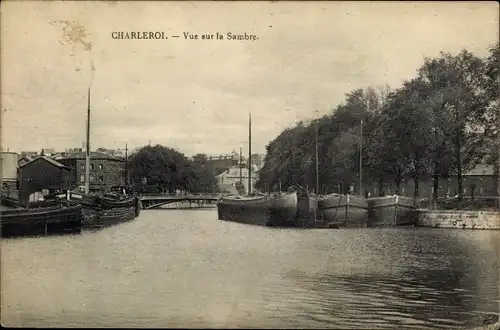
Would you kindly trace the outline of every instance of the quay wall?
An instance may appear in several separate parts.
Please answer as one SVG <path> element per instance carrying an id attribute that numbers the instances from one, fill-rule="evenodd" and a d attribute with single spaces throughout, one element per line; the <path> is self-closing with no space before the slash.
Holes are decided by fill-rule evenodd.
<path id="1" fill-rule="evenodd" d="M 422 227 L 445 228 L 468 229 L 493 229 L 500 230 L 500 212 L 490 211 L 469 211 L 447 210 L 418 210 L 417 225 Z"/>

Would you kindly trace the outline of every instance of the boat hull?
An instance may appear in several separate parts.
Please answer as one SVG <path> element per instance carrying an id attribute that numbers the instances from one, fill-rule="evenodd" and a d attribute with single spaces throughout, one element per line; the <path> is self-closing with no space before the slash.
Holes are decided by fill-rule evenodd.
<path id="1" fill-rule="evenodd" d="M 388 196 L 384 197 L 376 197 L 368 199 L 370 212 L 369 219 L 369 227 L 384 227 L 407 226 L 411 226 L 416 224 L 416 218 L 415 213 L 414 200 L 411 198 L 400 196 Z"/>
<path id="2" fill-rule="evenodd" d="M 291 193 L 289 194 L 273 196 L 271 198 L 270 216 L 269 225 L 279 227 L 277 226 L 288 227 L 296 227 L 299 225 L 297 221 L 298 203 L 298 198 L 297 193 Z"/>
<path id="3" fill-rule="evenodd" d="M 332 195 L 327 195 L 322 197 L 318 202 L 318 207 L 320 215 L 320 220 L 317 226 L 334 228 L 347 227 L 366 227 L 368 222 L 368 204 L 365 198 L 351 195 L 339 195 L 336 194 Z"/>
<path id="4" fill-rule="evenodd" d="M 271 211 L 271 200 L 262 196 L 263 197 L 252 199 L 245 199 L 227 198 L 223 197 L 217 202 L 218 218 L 219 220 L 223 220 L 255 225 L 268 226 L 270 225 Z"/>
<path id="5" fill-rule="evenodd" d="M 108 197 L 102 197 L 75 193 L 71 193 L 69 197 L 69 202 L 78 203 L 82 205 L 83 214 L 84 218 L 82 226 L 84 228 L 98 228 L 110 226 L 120 223 L 132 220 L 139 216 L 142 206 L 140 199 L 137 197 L 131 197 L 120 199 L 116 199 Z M 67 199 L 66 194 L 60 194 L 55 197 L 62 199 Z"/>
<path id="6" fill-rule="evenodd" d="M 219 220 L 226 220 L 255 225 L 278 227 L 313 227 L 315 221 L 317 206 L 316 199 L 311 197 L 305 192 L 295 192 L 284 194 L 276 194 L 254 198 L 222 198 L 217 202 L 218 216 Z"/>
<path id="7" fill-rule="evenodd" d="M 48 235 L 74 233 L 80 233 L 84 217 L 82 206 L 78 204 L 68 206 L 61 204 L 56 206 L 44 206 L 26 209 L 21 208 L 9 210 L 3 210 L 0 212 L 1 230 L 1 236 L 5 237 L 43 235 Z"/>

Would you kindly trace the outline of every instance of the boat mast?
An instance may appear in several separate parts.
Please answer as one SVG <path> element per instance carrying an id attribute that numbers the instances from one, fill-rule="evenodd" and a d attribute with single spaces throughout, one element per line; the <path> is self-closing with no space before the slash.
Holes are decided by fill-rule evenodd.
<path id="1" fill-rule="evenodd" d="M 89 194 L 89 190 L 90 166 L 90 86 L 88 89 L 88 100 L 87 115 L 86 136 L 86 148 L 85 167 L 85 194 Z"/>
<path id="2" fill-rule="evenodd" d="M 318 149 L 318 127 L 319 123 L 317 120 L 316 125 L 316 131 L 315 148 L 315 152 L 316 170 L 316 194 L 319 195 L 319 168 Z"/>
<path id="3" fill-rule="evenodd" d="M 240 184 L 243 184 L 242 175 L 242 148 L 240 145 L 239 164 L 239 178 Z"/>
<path id="4" fill-rule="evenodd" d="M 251 165 L 251 112 L 249 115 L 249 145 L 248 164 L 248 195 L 251 195 L 252 190 L 251 181 L 251 174 L 252 170 Z"/>
<path id="5" fill-rule="evenodd" d="M 125 186 L 128 186 L 128 154 L 128 148 L 127 143 L 126 141 L 125 148 Z"/>
<path id="6" fill-rule="evenodd" d="M 362 161 L 363 143 L 363 121 L 361 118 L 360 133 L 360 150 L 359 169 L 359 183 L 360 187 L 359 189 L 359 193 L 361 197 L 363 196 L 362 177 Z"/>

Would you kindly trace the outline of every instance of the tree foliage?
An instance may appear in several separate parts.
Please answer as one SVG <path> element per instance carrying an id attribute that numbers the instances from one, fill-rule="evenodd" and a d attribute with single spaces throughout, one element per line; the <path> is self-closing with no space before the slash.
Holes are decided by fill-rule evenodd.
<path id="1" fill-rule="evenodd" d="M 498 130 L 499 52 L 497 43 L 490 51 L 490 55 L 484 60 L 465 50 L 455 55 L 441 52 L 437 58 L 426 58 L 414 78 L 407 81 L 398 89 L 391 91 L 387 86 L 377 89 L 371 88 L 354 90 L 346 95 L 344 104 L 339 105 L 328 115 L 305 124 L 301 122 L 294 127 L 286 129 L 266 147 L 266 160 L 256 187 L 269 191 L 297 184 L 317 189 L 320 193 L 345 192 L 352 185 L 356 186 L 355 192 L 360 191 L 358 181 L 360 160 L 362 161 L 363 179 L 364 184 L 379 184 L 380 191 L 383 191 L 383 183 L 392 180 L 398 189 L 401 183 L 412 179 L 415 183 L 414 196 L 419 196 L 418 182 L 433 178 L 435 187 L 440 177 L 457 176 L 459 184 L 459 197 L 462 191 L 462 173 L 468 170 L 489 155 L 498 161 L 498 142 L 493 148 L 486 140 L 498 141 Z M 318 137 L 320 187 L 315 187 L 315 149 L 316 133 Z M 362 140 L 362 158 L 360 154 Z M 361 121 L 363 121 L 361 137 Z"/>
<path id="2" fill-rule="evenodd" d="M 129 165 L 132 181 L 137 190 L 144 192 L 167 193 L 173 193 L 179 190 L 193 193 L 212 192 L 216 191 L 217 184 L 212 172 L 204 166 L 204 162 L 194 156 L 193 162 L 176 150 L 160 145 L 154 146 L 144 146 L 129 156 Z"/>

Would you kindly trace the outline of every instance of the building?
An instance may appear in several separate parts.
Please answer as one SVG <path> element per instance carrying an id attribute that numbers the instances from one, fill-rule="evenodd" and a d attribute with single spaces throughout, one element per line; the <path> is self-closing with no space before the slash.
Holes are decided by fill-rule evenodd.
<path id="1" fill-rule="evenodd" d="M 45 148 L 41 150 L 41 154 L 40 155 L 52 157 L 52 156 L 56 155 L 56 151 L 54 149 L 50 148 Z"/>
<path id="2" fill-rule="evenodd" d="M 462 175 L 462 192 L 464 196 L 496 196 L 496 183 L 494 175 L 494 166 L 486 164 L 478 164 L 471 170 Z M 455 196 L 458 192 L 458 182 L 456 177 L 451 177 L 447 178 L 440 178 L 438 182 L 438 197 Z M 424 198 L 433 196 L 434 190 L 434 184 L 432 179 L 419 182 L 419 197 Z M 409 180 L 401 184 L 399 193 L 400 195 L 414 197 L 415 184 L 413 180 Z M 389 181 L 384 183 L 383 187 L 385 195 L 390 195 L 395 193 L 396 189 L 394 182 Z M 367 183 L 366 190 L 373 196 L 379 196 L 380 192 L 377 184 L 373 184 Z M 356 192 L 359 186 L 354 183 L 355 189 Z"/>
<path id="3" fill-rule="evenodd" d="M 241 168 L 241 178 L 240 175 L 240 166 L 234 166 L 217 175 L 216 178 L 217 183 L 221 192 L 227 192 L 233 194 L 237 194 L 238 192 L 236 184 L 241 180 L 245 189 L 245 192 L 248 192 L 248 168 Z M 257 170 L 254 166 L 254 170 L 252 171 L 251 180 L 252 187 L 253 187 L 258 177 Z"/>
<path id="4" fill-rule="evenodd" d="M 21 154 L 22 156 L 26 156 L 34 158 L 34 157 L 38 156 L 38 152 L 34 151 L 22 151 Z"/>
<path id="5" fill-rule="evenodd" d="M 89 177 L 89 188 L 91 192 L 97 192 L 105 190 L 111 187 L 125 184 L 125 159 L 101 152 L 95 151 L 90 152 Z M 80 151 L 79 152 L 69 153 L 63 153 L 56 158 L 57 161 L 71 169 L 76 187 L 84 187 L 85 183 L 85 162 L 86 152 Z"/>
<path id="6" fill-rule="evenodd" d="M 60 163 L 46 156 L 39 156 L 28 162 L 19 166 L 18 174 L 19 190 L 19 198 L 22 202 L 26 203 L 30 201 L 35 201 L 32 197 L 37 193 L 41 193 L 45 191 L 48 193 L 59 191 L 69 190 L 73 185 L 73 178 L 71 169 Z"/>
<path id="7" fill-rule="evenodd" d="M 207 156 L 207 165 L 208 165 L 214 168 L 221 168 L 226 169 L 239 164 L 240 158 L 239 154 L 237 154 L 234 150 L 233 153 L 229 154 L 214 156 Z"/>
<path id="8" fill-rule="evenodd" d="M 18 166 L 25 164 L 33 160 L 33 158 L 29 156 L 25 155 L 18 155 Z"/>

